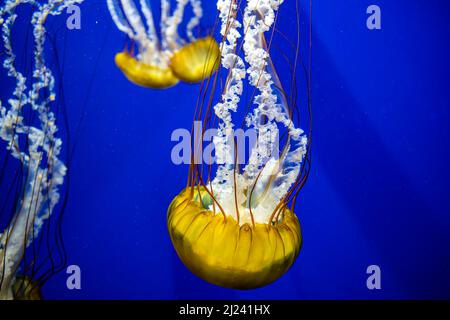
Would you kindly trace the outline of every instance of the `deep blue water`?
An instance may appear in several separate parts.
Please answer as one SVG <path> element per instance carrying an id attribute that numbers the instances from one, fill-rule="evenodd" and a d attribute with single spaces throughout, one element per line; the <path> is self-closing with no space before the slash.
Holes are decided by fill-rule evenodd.
<path id="1" fill-rule="evenodd" d="M 450 55 L 449 4 L 445 1 L 405 0 L 343 1 L 313 0 L 313 107 L 314 123 L 312 171 L 296 208 L 302 227 L 304 242 L 300 256 L 287 274 L 270 286 L 250 291 L 230 290 L 211 285 L 191 274 L 175 255 L 166 227 L 166 210 L 173 197 L 186 185 L 187 167 L 172 164 L 170 154 L 174 143 L 169 140 L 175 128 L 190 128 L 199 86 L 182 84 L 170 89 L 157 91 L 138 87 L 127 81 L 113 63 L 114 55 L 124 47 L 125 39 L 113 24 L 105 3 L 98 0 L 87 0 L 81 7 L 82 30 L 67 31 L 64 27 L 65 15 L 52 20 L 51 29 L 57 33 L 57 46 L 64 63 L 62 82 L 72 137 L 76 137 L 76 146 L 70 169 L 70 195 L 64 218 L 64 236 L 69 264 L 79 265 L 82 271 L 82 290 L 67 290 L 65 272 L 56 275 L 43 288 L 44 297 L 51 299 L 195 299 L 199 298 L 230 299 L 313 299 L 450 298 L 450 149 L 449 97 Z M 281 9 L 278 29 L 295 42 L 295 1 L 286 0 Z M 366 29 L 366 8 L 371 4 L 380 5 L 382 12 L 382 30 Z M 382 274 L 382 290 L 366 289 L 366 267 L 373 264 L 380 265 Z M 212 29 L 216 12 L 213 1 L 203 1 L 206 13 L 201 26 Z M 308 3 L 303 3 L 302 20 L 309 24 Z M 304 102 L 304 91 L 300 90 L 300 101 Z M 282 63 L 281 57 L 275 57 L 275 62 Z"/>

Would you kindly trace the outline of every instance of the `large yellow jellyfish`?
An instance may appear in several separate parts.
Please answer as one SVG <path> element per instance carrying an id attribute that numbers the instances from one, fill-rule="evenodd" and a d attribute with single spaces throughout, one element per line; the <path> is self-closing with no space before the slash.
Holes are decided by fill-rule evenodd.
<path id="1" fill-rule="evenodd" d="M 0 234 L 0 299 L 40 299 L 39 283 L 27 276 L 19 274 L 28 266 L 23 263 L 28 247 L 37 240 L 43 228 L 44 223 L 48 220 L 60 198 L 59 190 L 63 183 L 66 172 L 66 167 L 59 157 L 63 141 L 55 135 L 58 131 L 56 116 L 52 110 L 56 100 L 55 78 L 46 63 L 44 51 L 46 35 L 45 23 L 48 17 L 58 15 L 71 5 L 78 4 L 83 0 L 50 0 L 38 2 L 31 0 L 6 0 L 4 6 L 0 8 L 0 21 L 4 51 L 1 59 L 9 77 L 15 82 L 15 87 L 7 102 L 0 100 L 0 139 L 5 142 L 12 158 L 19 162 L 23 172 L 23 185 L 18 202 L 6 227 Z M 16 56 L 11 41 L 12 29 L 19 12 L 18 7 L 25 4 L 31 5 L 33 9 L 31 21 L 34 48 L 30 51 L 32 55 L 32 77 L 22 74 L 16 67 Z M 34 113 L 31 117 L 30 110 Z"/>
<path id="2" fill-rule="evenodd" d="M 237 18 L 239 10 L 236 0 L 218 0 L 217 5 L 222 23 L 221 32 L 224 38 L 222 45 L 222 66 L 229 71 L 221 97 L 221 101 L 213 107 L 219 122 L 217 133 L 213 138 L 217 167 L 215 177 L 210 179 L 212 167 L 207 168 L 207 177 L 203 178 L 204 167 L 191 164 L 187 188 L 174 198 L 168 210 L 168 227 L 171 239 L 178 255 L 185 265 L 196 275 L 213 284 L 236 289 L 250 289 L 267 285 L 282 276 L 292 265 L 300 251 L 302 239 L 299 221 L 293 211 L 298 192 L 306 180 L 309 161 L 303 161 L 308 153 L 308 139 L 302 130 L 295 127 L 292 117 L 292 110 L 286 98 L 269 54 L 264 35 L 273 26 L 277 9 L 283 1 L 261 0 L 247 0 L 243 16 L 243 27 Z M 243 80 L 248 77 L 251 93 L 255 88 L 257 93 L 253 100 L 254 108 L 246 117 L 247 127 L 257 132 L 257 143 L 250 153 L 246 166 L 241 170 L 237 162 L 236 144 L 233 135 L 233 112 L 237 111 L 243 89 Z M 240 57 L 238 41 L 241 27 L 245 30 L 243 38 L 244 59 Z M 279 126 L 284 129 L 287 137 L 280 151 L 278 147 L 280 138 Z M 194 139 L 193 144 L 199 143 Z"/>
<path id="3" fill-rule="evenodd" d="M 190 83 L 196 83 L 210 76 L 218 67 L 220 63 L 220 52 L 217 42 L 211 37 L 196 39 L 193 34 L 193 30 L 199 23 L 202 13 L 201 0 L 177 0 L 177 6 L 171 15 L 169 0 L 161 0 L 161 11 L 160 36 L 158 36 L 155 25 L 151 6 L 148 0 L 139 0 L 140 12 L 133 0 L 107 0 L 108 7 L 114 22 L 120 31 L 124 32 L 129 38 L 137 44 L 138 51 L 136 56 L 126 51 L 118 53 L 115 57 L 115 63 L 129 80 L 138 85 L 151 88 L 167 88 L 177 84 L 180 80 Z M 183 19 L 185 8 L 189 1 L 195 14 L 186 25 L 187 42 L 180 37 L 178 29 Z M 145 27 L 140 14 L 146 19 L 147 30 Z"/>

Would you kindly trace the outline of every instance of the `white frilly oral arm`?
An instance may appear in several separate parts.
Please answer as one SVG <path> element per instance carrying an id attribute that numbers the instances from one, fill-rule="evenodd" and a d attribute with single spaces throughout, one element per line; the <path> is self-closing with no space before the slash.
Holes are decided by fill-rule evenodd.
<path id="1" fill-rule="evenodd" d="M 116 1 L 118 0 L 107 0 L 107 6 L 108 8 L 113 21 L 119 30 L 124 33 L 131 39 L 135 40 L 136 36 L 134 32 L 131 28 L 123 15 L 118 2 Z"/>
<path id="2" fill-rule="evenodd" d="M 178 49 L 181 44 L 181 40 L 178 33 L 178 28 L 183 18 L 185 8 L 189 0 L 177 0 L 177 5 L 172 15 L 167 18 L 167 23 L 164 30 L 162 30 L 169 49 L 173 51 Z"/>
<path id="3" fill-rule="evenodd" d="M 167 0 L 161 0 L 161 11 L 160 28 L 162 36 L 161 41 L 162 49 L 164 50 L 168 49 L 168 45 L 165 33 L 165 31 L 167 28 L 169 16 L 170 8 L 170 2 Z"/>
<path id="4" fill-rule="evenodd" d="M 47 109 L 55 99 L 54 86 L 55 82 L 51 71 L 46 67 L 44 54 L 45 30 L 44 24 L 48 15 L 58 15 L 70 5 L 83 2 L 79 0 L 51 0 L 43 4 L 27 0 L 7 0 L 4 7 L 0 12 L 0 18 L 2 22 L 2 37 L 5 48 L 5 57 L 3 65 L 8 70 L 8 76 L 16 78 L 16 87 L 13 94 L 14 98 L 9 99 L 9 109 L 0 102 L 0 137 L 11 144 L 20 135 L 26 135 L 28 140 L 28 154 L 9 148 L 13 156 L 21 160 L 23 166 L 27 168 L 23 194 L 17 209 L 9 225 L 0 237 L 0 268 L 4 271 L 1 280 L 0 298 L 12 299 L 12 286 L 16 272 L 21 262 L 26 248 L 38 235 L 44 222 L 49 216 L 59 199 L 59 188 L 63 182 L 66 171 L 66 167 L 58 158 L 61 148 L 62 141 L 54 136 L 57 131 L 54 114 Z M 14 64 L 15 56 L 11 44 L 11 29 L 17 16 L 14 10 L 16 6 L 30 2 L 36 7 L 31 20 L 33 26 L 34 48 L 33 86 L 26 95 L 26 78 L 15 69 Z M 40 124 L 40 128 L 33 127 L 24 123 L 24 118 L 21 113 L 23 108 L 26 104 L 30 104 L 33 111 L 37 113 Z M 11 117 L 15 118 L 15 125 L 11 127 Z M 10 14 L 6 21 L 2 21 L 5 14 Z M 49 92 L 43 100 L 42 92 Z M 42 163 L 42 159 L 47 159 L 46 163 Z"/>
<path id="5" fill-rule="evenodd" d="M 216 176 L 212 184 L 216 194 L 231 194 L 234 188 L 233 183 L 234 179 L 233 172 L 234 166 L 233 147 L 235 146 L 230 145 L 233 127 L 231 111 L 236 112 L 243 89 L 243 80 L 246 75 L 245 66 L 243 60 L 235 53 L 237 48 L 237 42 L 241 35 L 238 29 L 241 28 L 240 22 L 236 20 L 237 8 L 235 1 L 231 0 L 218 0 L 217 5 L 221 22 L 221 35 L 225 37 L 221 44 L 222 67 L 229 70 L 227 80 L 227 84 L 222 94 L 221 101 L 214 106 L 215 115 L 220 119 L 218 131 L 213 141 L 215 146 L 216 157 L 218 165 Z"/>
<path id="6" fill-rule="evenodd" d="M 271 69 L 269 54 L 263 46 L 263 37 L 265 32 L 269 31 L 275 21 L 275 12 L 283 1 L 259 0 L 248 0 L 244 15 L 244 26 L 247 31 L 244 40 L 244 49 L 246 60 L 249 66 L 248 73 L 251 85 L 258 89 L 259 95 L 254 98 L 255 108 L 253 113 L 247 119 L 247 125 L 255 128 L 258 132 L 258 145 L 251 153 L 249 163 L 244 169 L 247 176 L 255 179 L 264 165 L 269 167 L 263 171 L 263 175 L 268 174 L 271 178 L 263 177 L 258 180 L 255 190 L 265 193 L 270 186 L 271 192 L 276 200 L 281 199 L 288 191 L 297 178 L 305 150 L 306 140 L 301 129 L 296 128 L 289 116 L 285 98 L 280 100 L 274 92 L 273 83 L 280 80 L 270 74 L 276 71 Z M 272 135 L 272 131 L 278 132 L 278 124 L 283 125 L 288 131 L 289 136 L 288 144 L 292 138 L 292 143 L 279 158 L 279 135 Z M 260 122 L 263 115 L 264 123 Z M 274 150 L 278 154 L 273 154 Z"/>

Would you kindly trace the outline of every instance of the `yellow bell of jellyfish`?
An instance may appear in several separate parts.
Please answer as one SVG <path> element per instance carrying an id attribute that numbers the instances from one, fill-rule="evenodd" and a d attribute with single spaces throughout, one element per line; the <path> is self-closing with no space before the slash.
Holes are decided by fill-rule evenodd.
<path id="1" fill-rule="evenodd" d="M 139 61 L 126 52 L 121 52 L 115 55 L 115 62 L 117 66 L 131 82 L 144 87 L 160 89 L 168 88 L 178 83 L 179 81 L 168 67 L 165 68 L 147 64 Z"/>
<path id="2" fill-rule="evenodd" d="M 217 70 L 220 64 L 220 50 L 218 45 L 214 38 L 210 37 L 205 37 L 188 44 L 173 54 L 170 61 L 170 66 L 176 77 L 185 82 L 194 83 L 201 81 L 209 76 Z"/>
<path id="3" fill-rule="evenodd" d="M 171 239 L 178 255 L 191 272 L 212 284 L 235 289 L 250 289 L 264 286 L 274 281 L 284 274 L 291 266 L 299 253 L 301 244 L 301 235 L 300 226 L 297 218 L 293 212 L 286 208 L 281 214 L 281 218 L 274 224 L 263 224 L 257 223 L 253 225 L 247 223 L 240 225 L 233 217 L 220 214 L 214 214 L 209 208 L 212 200 L 207 191 L 203 188 L 193 190 L 189 188 L 181 192 L 172 202 L 168 210 L 168 227 Z"/>
<path id="4" fill-rule="evenodd" d="M 234 289 L 251 289 L 261 287 L 271 283 L 283 275 L 291 267 L 299 253 L 302 240 L 299 221 L 294 213 L 286 207 L 288 203 L 294 209 L 298 193 L 305 182 L 309 172 L 308 139 L 291 117 L 295 110 L 288 100 L 273 63 L 263 33 L 268 31 L 274 22 L 275 11 L 280 6 L 280 1 L 248 1 L 244 11 L 244 23 L 234 21 L 238 16 L 239 7 L 235 1 L 225 0 L 217 2 L 221 24 L 220 29 L 224 39 L 221 45 L 223 68 L 229 71 L 218 102 L 214 104 L 217 81 L 213 82 L 208 105 L 201 104 L 195 119 L 201 119 L 208 127 L 217 125 L 218 129 L 213 137 L 214 155 L 203 153 L 207 160 L 213 160 L 207 168 L 192 161 L 189 170 L 187 188 L 177 195 L 168 208 L 168 230 L 175 249 L 182 262 L 196 275 L 213 284 Z M 246 160 L 245 145 L 241 147 L 233 129 L 239 125 L 233 122 L 233 113 L 238 111 L 244 89 L 244 80 L 248 73 L 248 93 L 259 91 L 253 100 L 254 107 L 245 109 L 245 125 L 257 133 L 253 149 L 249 150 L 247 163 L 243 168 L 239 160 Z M 170 65 L 176 75 L 188 74 L 187 69 L 196 64 L 200 70 L 201 60 L 211 55 L 210 44 L 196 43 L 191 47 L 185 47 L 172 56 Z M 197 142 L 206 140 L 201 129 L 202 136 L 192 140 L 191 159 L 195 160 Z M 244 53 L 239 56 L 238 41 L 241 26 L 245 26 L 242 48 Z M 197 51 L 203 52 L 198 64 L 187 62 L 197 55 Z M 179 61 L 186 63 L 181 72 L 175 69 Z M 280 139 L 279 127 L 286 133 L 287 139 Z M 213 111 L 217 119 L 210 116 Z"/>

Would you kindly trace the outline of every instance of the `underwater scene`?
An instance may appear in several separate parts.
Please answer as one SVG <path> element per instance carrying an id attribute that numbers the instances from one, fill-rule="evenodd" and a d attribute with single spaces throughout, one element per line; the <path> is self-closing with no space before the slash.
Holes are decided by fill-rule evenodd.
<path id="1" fill-rule="evenodd" d="M 450 2 L 441 0 L 353 1 L 313 0 L 0 0 L 0 300 L 321 300 L 450 299 L 450 99 L 448 82 L 450 77 Z"/>

